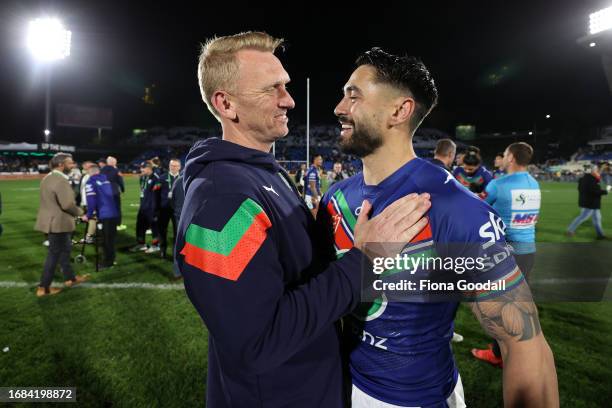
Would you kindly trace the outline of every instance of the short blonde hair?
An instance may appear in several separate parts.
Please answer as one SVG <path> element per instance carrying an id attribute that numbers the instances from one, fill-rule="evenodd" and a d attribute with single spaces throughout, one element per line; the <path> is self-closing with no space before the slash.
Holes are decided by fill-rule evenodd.
<path id="1" fill-rule="evenodd" d="M 219 121 L 218 113 L 213 106 L 211 100 L 213 93 L 220 89 L 230 91 L 234 90 L 235 82 L 237 78 L 239 66 L 236 57 L 236 53 L 241 50 L 248 49 L 274 53 L 278 47 L 282 45 L 285 40 L 275 38 L 263 32 L 253 32 L 249 31 L 229 36 L 212 38 L 202 45 L 198 66 L 198 79 L 201 95 L 209 110 Z"/>

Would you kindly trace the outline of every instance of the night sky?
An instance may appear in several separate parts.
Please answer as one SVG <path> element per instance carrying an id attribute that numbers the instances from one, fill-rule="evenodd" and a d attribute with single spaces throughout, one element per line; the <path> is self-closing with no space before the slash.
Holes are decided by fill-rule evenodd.
<path id="1" fill-rule="evenodd" d="M 452 134 L 456 124 L 463 123 L 475 124 L 478 132 L 508 131 L 546 125 L 544 116 L 550 113 L 556 126 L 590 127 L 612 123 L 612 100 L 598 53 L 577 45 L 576 39 L 586 34 L 589 13 L 607 6 L 612 2 L 580 0 L 438 2 L 392 1 L 374 1 L 366 3 L 260 2 L 227 2 L 228 6 L 213 6 L 206 2 L 162 2 L 98 1 L 2 1 L 0 5 L 0 97 L 0 140 L 40 141 L 44 115 L 44 90 L 40 68 L 35 65 L 24 46 L 25 28 L 30 19 L 46 14 L 60 17 L 73 34 L 71 56 L 53 67 L 53 101 L 113 108 L 114 114 L 113 139 L 128 137 L 132 129 L 154 125 L 171 126 L 209 126 L 215 123 L 201 102 L 195 74 L 200 43 L 211 36 L 230 34 L 246 30 L 262 30 L 287 40 L 288 48 L 280 57 L 292 78 L 291 92 L 296 101 L 296 109 L 289 114 L 292 124 L 305 121 L 305 77 L 311 77 L 311 123 L 335 123 L 333 111 L 357 54 L 373 46 L 379 46 L 389 51 L 419 56 L 430 69 L 438 85 L 441 101 L 424 126 L 439 128 Z M 155 106 L 147 106 L 141 101 L 145 85 L 156 83 Z"/>

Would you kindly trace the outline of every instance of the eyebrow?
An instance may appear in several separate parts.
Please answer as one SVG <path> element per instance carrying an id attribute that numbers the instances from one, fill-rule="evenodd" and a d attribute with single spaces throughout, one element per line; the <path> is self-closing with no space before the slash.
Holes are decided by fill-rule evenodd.
<path id="1" fill-rule="evenodd" d="M 346 86 L 342 91 L 346 93 L 355 92 L 359 94 L 362 94 L 361 89 L 355 85 L 348 85 L 350 86 Z"/>
<path id="2" fill-rule="evenodd" d="M 286 85 L 290 83 L 291 81 L 292 80 L 288 77 L 281 79 L 266 87 L 267 88 L 278 87 L 276 86 L 282 85 Z"/>

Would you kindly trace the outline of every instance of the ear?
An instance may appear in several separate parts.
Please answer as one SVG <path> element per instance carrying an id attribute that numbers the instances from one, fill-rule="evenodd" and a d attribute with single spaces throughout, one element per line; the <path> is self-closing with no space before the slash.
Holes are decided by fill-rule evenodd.
<path id="1" fill-rule="evenodd" d="M 213 106 L 221 117 L 231 120 L 235 120 L 237 117 L 237 113 L 234 108 L 234 104 L 232 103 L 231 98 L 229 94 L 223 91 L 216 91 L 211 98 L 211 102 Z"/>
<path id="2" fill-rule="evenodd" d="M 394 106 L 394 111 L 390 119 L 390 125 L 395 126 L 403 124 L 409 122 L 413 115 L 416 107 L 416 103 L 414 99 L 410 97 L 403 97 L 396 99 Z"/>

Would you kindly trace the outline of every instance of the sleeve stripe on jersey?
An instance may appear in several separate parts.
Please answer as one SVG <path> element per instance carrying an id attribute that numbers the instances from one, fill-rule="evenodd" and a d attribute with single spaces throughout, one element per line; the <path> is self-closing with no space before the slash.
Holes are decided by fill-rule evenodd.
<path id="1" fill-rule="evenodd" d="M 335 198 L 339 208 L 342 213 L 343 217 L 348 223 L 352 231 L 356 223 L 356 219 L 351 211 L 347 201 L 340 189 L 335 192 L 333 196 Z"/>
<path id="2" fill-rule="evenodd" d="M 517 267 L 508 274 L 497 281 L 497 283 L 505 282 L 505 289 L 484 291 L 486 290 L 471 292 L 472 296 L 465 299 L 468 301 L 481 301 L 489 299 L 494 298 L 513 289 L 520 284 L 524 280 L 524 276 L 518 267 Z"/>
<path id="3" fill-rule="evenodd" d="M 225 225 L 221 231 L 216 231 L 204 228 L 195 224 L 190 224 L 185 237 L 186 243 L 181 252 L 185 257 L 186 263 L 208 273 L 224 278 L 236 281 L 240 276 L 250 261 L 266 239 L 267 230 L 272 225 L 268 217 L 260 206 L 251 199 L 247 199 L 240 206 Z"/>

